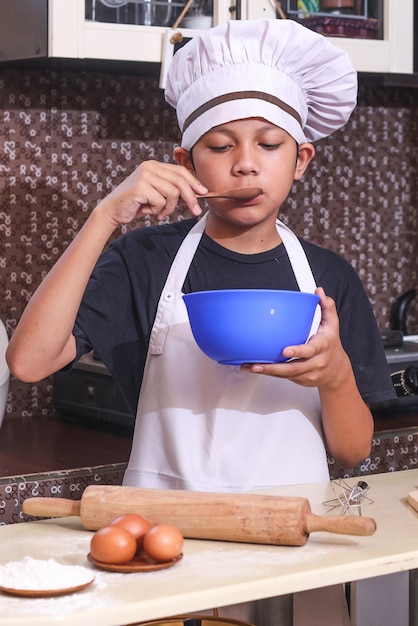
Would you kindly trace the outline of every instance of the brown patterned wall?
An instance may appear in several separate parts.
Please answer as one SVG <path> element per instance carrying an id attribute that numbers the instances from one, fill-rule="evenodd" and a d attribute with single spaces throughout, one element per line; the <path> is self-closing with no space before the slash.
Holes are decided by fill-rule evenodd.
<path id="1" fill-rule="evenodd" d="M 146 76 L 53 70 L 2 69 L 0 73 L 1 200 L 0 209 L 0 255 L 1 289 L 0 314 L 10 336 L 31 294 L 77 231 L 96 202 L 121 180 L 143 159 L 152 158 L 170 160 L 174 143 L 179 139 L 174 113 L 164 102 L 156 80 Z M 351 261 L 361 276 L 382 329 L 388 327 L 390 306 L 396 296 L 417 284 L 417 135 L 416 115 L 418 92 L 413 89 L 362 86 L 357 109 L 346 128 L 317 145 L 317 156 L 303 182 L 295 186 L 282 217 L 298 234 L 339 252 Z M 12 379 L 7 417 L 47 414 L 53 412 L 50 380 L 35 384 L 24 384 Z M 418 333 L 413 307 L 410 332 Z"/>

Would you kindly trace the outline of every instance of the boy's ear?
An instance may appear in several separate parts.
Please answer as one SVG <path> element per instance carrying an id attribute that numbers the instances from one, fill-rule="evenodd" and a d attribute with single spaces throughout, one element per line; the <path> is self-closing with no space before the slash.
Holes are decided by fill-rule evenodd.
<path id="1" fill-rule="evenodd" d="M 181 147 L 175 147 L 173 153 L 173 157 L 177 164 L 185 167 L 191 171 L 194 171 L 194 169 L 190 152 Z"/>
<path id="2" fill-rule="evenodd" d="M 294 180 L 300 180 L 315 155 L 315 150 L 314 146 L 310 143 L 303 143 L 298 148 L 298 153 L 295 172 Z"/>

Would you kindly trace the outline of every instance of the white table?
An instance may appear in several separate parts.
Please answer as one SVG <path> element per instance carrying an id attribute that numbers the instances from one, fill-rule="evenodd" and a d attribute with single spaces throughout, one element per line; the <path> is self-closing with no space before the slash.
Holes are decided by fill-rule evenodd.
<path id="1" fill-rule="evenodd" d="M 313 533 L 304 547 L 282 547 L 195 540 L 186 540 L 183 560 L 171 568 L 160 572 L 124 574 L 95 570 L 95 582 L 83 591 L 67 596 L 43 599 L 19 598 L 0 593 L 0 626 L 46 626 L 50 624 L 86 626 L 115 626 L 252 600 L 369 578 L 418 568 L 418 514 L 405 502 L 408 492 L 418 487 L 418 470 L 372 475 L 366 478 L 370 488 L 367 494 L 374 502 L 363 507 L 363 514 L 375 518 L 378 530 L 372 537 L 358 537 Z M 83 529 L 80 520 L 73 518 L 0 526 L 0 564 L 19 560 L 28 555 L 35 559 L 52 558 L 64 564 L 76 564 L 91 567 L 86 558 L 92 533 Z M 270 490 L 271 494 L 309 497 L 313 513 L 326 514 L 329 510 L 321 503 L 335 497 L 329 482 L 312 485 L 301 485 Z M 351 485 L 357 480 L 349 479 Z"/>

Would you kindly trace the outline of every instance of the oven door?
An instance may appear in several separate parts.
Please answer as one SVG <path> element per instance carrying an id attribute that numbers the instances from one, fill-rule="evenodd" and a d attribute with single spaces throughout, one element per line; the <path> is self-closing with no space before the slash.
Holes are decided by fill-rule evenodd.
<path id="1" fill-rule="evenodd" d="M 129 429 L 133 429 L 135 418 L 132 414 L 124 397 L 119 387 L 104 364 L 91 352 L 83 356 L 69 372 L 56 372 L 53 377 L 53 403 L 56 410 L 66 419 L 89 418 L 91 422 L 102 425 L 108 424 Z"/>

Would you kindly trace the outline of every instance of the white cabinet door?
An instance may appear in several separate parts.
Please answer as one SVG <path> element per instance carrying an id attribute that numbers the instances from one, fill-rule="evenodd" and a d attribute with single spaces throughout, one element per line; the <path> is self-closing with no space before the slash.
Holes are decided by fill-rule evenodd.
<path id="1" fill-rule="evenodd" d="M 413 0 L 402 0 L 402 4 L 395 0 L 384 0 L 384 40 L 379 40 L 331 38 L 334 42 L 344 48 L 350 55 L 357 70 L 367 72 L 400 73 L 413 73 Z"/>
<path id="2" fill-rule="evenodd" d="M 85 20 L 85 0 L 49 0 L 49 56 L 68 58 L 87 58 L 155 62 L 161 62 L 163 57 L 165 34 L 172 29 L 166 27 L 105 23 Z M 382 0 L 384 11 L 384 40 L 340 38 L 334 37 L 330 38 L 335 44 L 345 49 L 350 55 L 357 70 L 365 72 L 380 72 L 413 73 L 413 0 Z M 241 0 L 241 19 L 253 19 L 263 17 L 272 18 L 276 16 L 275 0 Z M 214 0 L 214 25 L 230 18 L 235 14 L 230 12 L 231 0 Z"/>
<path id="3" fill-rule="evenodd" d="M 163 48 L 166 33 L 173 29 L 161 26 L 153 26 L 99 22 L 85 19 L 85 0 L 49 0 L 49 35 L 48 48 L 50 57 L 103 59 L 151 62 L 161 62 L 163 55 Z M 214 16 L 213 23 L 217 24 L 231 18 L 234 14 L 230 9 L 231 3 L 227 0 L 214 0 Z M 260 4 L 268 6 L 270 0 L 260 0 Z M 274 17 L 274 11 L 270 5 L 269 16 Z M 195 30 L 189 33 L 194 34 Z"/>
<path id="4" fill-rule="evenodd" d="M 357 70 L 364 72 L 399 73 L 413 73 L 413 0 L 380 0 L 383 4 L 384 40 L 360 39 L 354 39 L 342 37 L 329 37 L 333 42 L 348 52 Z M 269 17 L 274 17 L 275 13 L 274 6 L 274 0 L 242 0 L 243 8 L 242 14 L 249 18 L 262 17 L 264 13 Z M 286 0 L 282 0 L 281 7 L 286 8 Z"/>

